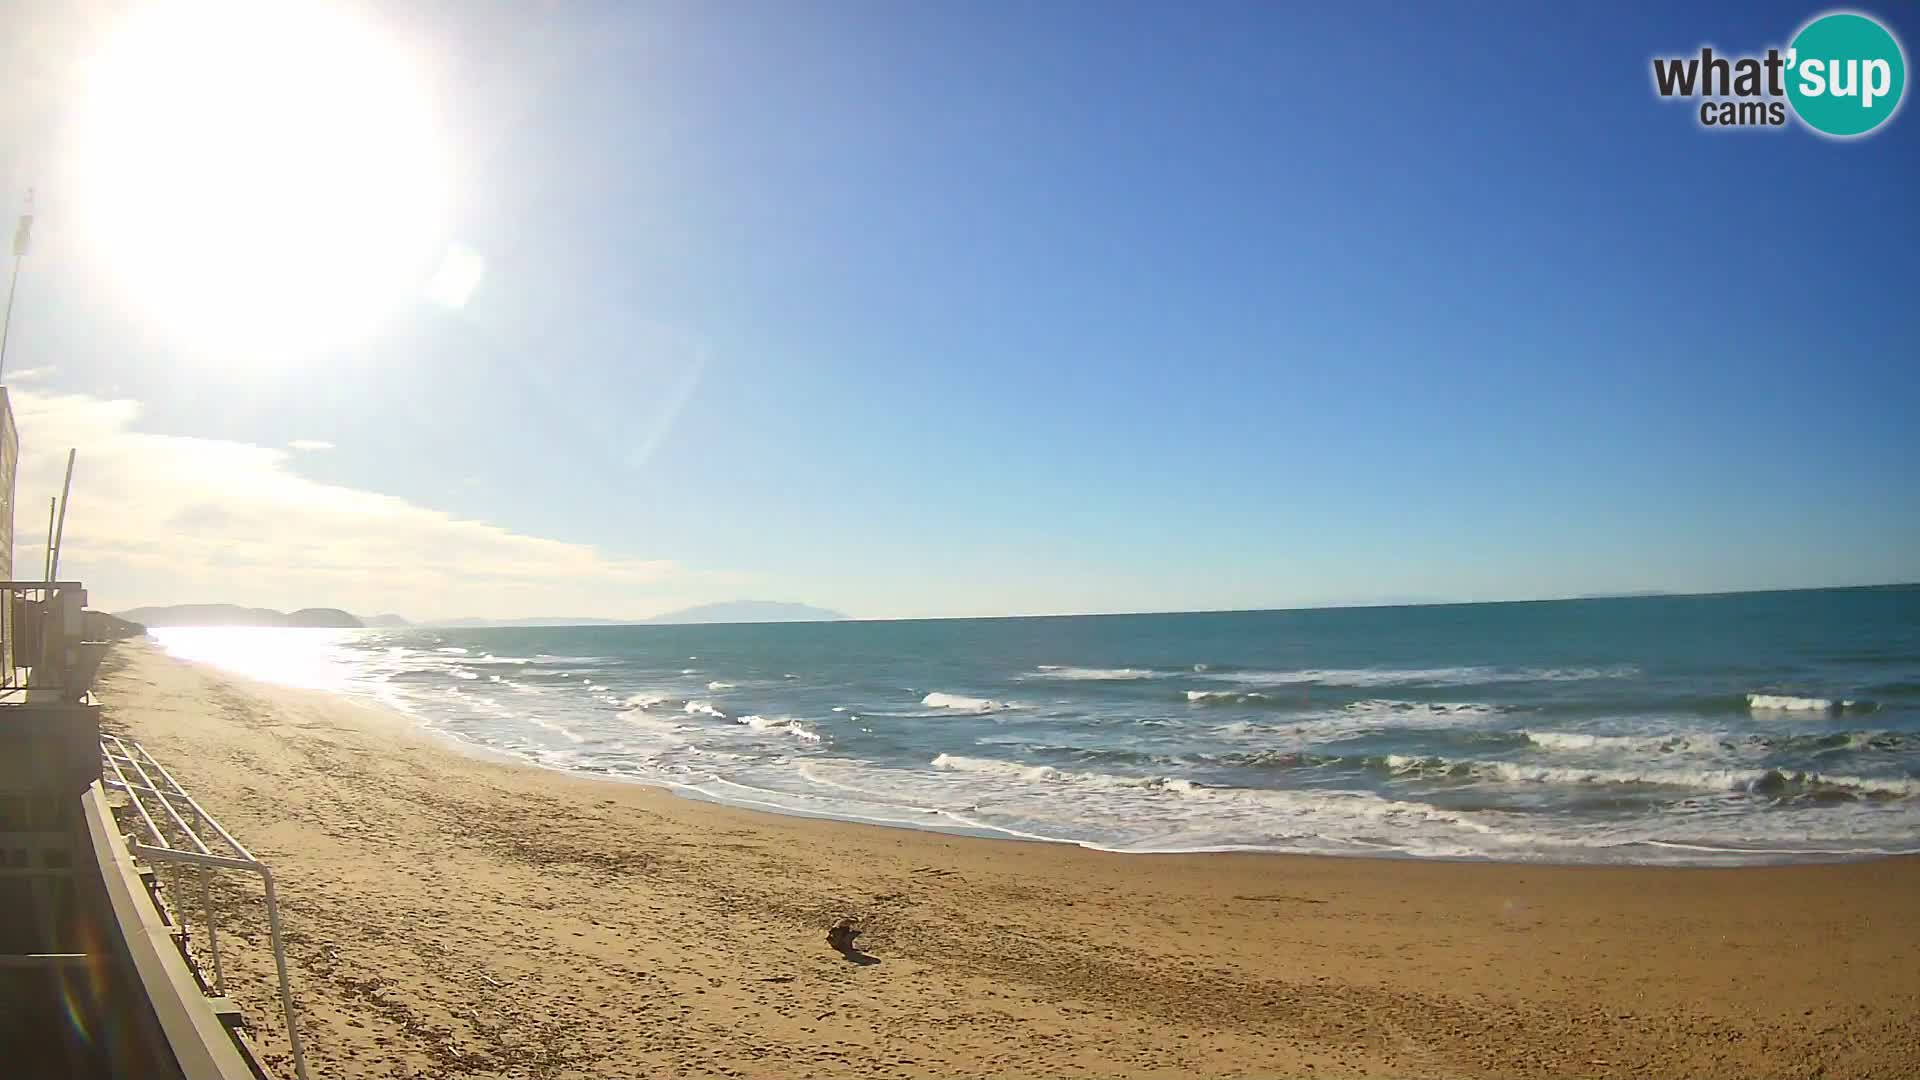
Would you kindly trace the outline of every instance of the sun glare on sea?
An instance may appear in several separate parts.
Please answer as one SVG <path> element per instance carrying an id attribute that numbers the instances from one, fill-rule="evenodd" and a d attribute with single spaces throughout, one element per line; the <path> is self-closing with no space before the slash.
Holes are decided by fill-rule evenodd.
<path id="1" fill-rule="evenodd" d="M 150 7 L 125 18 L 87 68 L 73 133 L 74 212 L 95 254 L 132 309 L 195 353 L 265 361 L 350 342 L 368 333 L 401 303 L 416 299 L 445 242 L 446 173 L 439 122 L 415 60 L 395 37 L 359 16 L 318 3 L 203 2 Z"/>

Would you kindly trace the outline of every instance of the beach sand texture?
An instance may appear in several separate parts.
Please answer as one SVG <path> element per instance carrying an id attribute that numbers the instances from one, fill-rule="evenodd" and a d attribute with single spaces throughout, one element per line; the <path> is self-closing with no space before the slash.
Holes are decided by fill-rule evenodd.
<path id="1" fill-rule="evenodd" d="M 1920 1075 L 1920 860 L 1722 870 L 1555 867 L 1230 854 L 1119 856 L 1062 845 L 985 840 L 761 814 L 697 802 L 643 786 L 586 779 L 479 757 L 413 730 L 405 717 L 329 695 L 243 681 L 130 642 L 115 647 L 98 686 L 107 725 L 146 746 L 277 874 L 310 1069 L 314 1077 L 965 1076 L 1911 1076 Z M 228 983 L 283 1075 L 291 1076 L 256 885 L 235 877 L 219 890 Z M 874 963 L 852 964 L 826 945 L 828 927 L 851 916 Z"/>

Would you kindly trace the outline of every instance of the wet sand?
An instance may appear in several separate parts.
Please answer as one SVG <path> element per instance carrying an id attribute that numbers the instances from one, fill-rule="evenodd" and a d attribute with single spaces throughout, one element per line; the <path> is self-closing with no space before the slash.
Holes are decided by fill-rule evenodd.
<path id="1" fill-rule="evenodd" d="M 1723 870 L 1556 867 L 1234 854 L 1119 856 L 1062 845 L 965 838 L 763 814 L 482 758 L 415 731 L 403 716 L 329 695 L 259 684 L 168 658 L 146 643 L 123 643 L 111 653 L 99 687 L 107 725 L 142 742 L 277 873 L 310 1069 L 314 1077 L 914 1076 L 1238 1075 L 1243 1076 L 1920 1076 L 1920 860 Z M 219 892 L 229 986 L 284 1075 L 290 1076 L 256 887 L 236 878 Z M 826 930 L 843 916 L 858 923 L 869 962 L 853 963 L 827 947 Z"/>

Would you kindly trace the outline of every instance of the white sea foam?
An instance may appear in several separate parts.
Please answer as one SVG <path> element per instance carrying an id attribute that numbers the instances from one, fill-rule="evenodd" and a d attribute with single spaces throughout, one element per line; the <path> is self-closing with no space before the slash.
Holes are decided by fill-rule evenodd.
<path id="1" fill-rule="evenodd" d="M 1522 733 L 1530 743 L 1542 750 L 1560 752 L 1607 751 L 1634 754 L 1654 753 L 1669 754 L 1681 753 L 1707 754 L 1749 745 L 1756 749 L 1765 749 L 1763 744 L 1727 734 L 1713 733 L 1688 733 L 1633 735 L 1612 735 L 1528 730 Z"/>
<path id="2" fill-rule="evenodd" d="M 707 682 L 706 686 L 707 690 L 715 692 L 734 688 L 736 684 L 729 682 L 717 680 Z"/>
<path id="3" fill-rule="evenodd" d="M 1370 699 L 1350 704 L 1333 713 L 1305 718 L 1292 724 L 1290 731 L 1322 740 L 1336 740 L 1376 731 L 1416 729 L 1427 730 L 1446 730 L 1479 727 L 1499 718 L 1502 711 L 1496 706 L 1480 703 L 1411 702 L 1388 699 Z"/>
<path id="4" fill-rule="evenodd" d="M 1323 712 L 1304 715 L 1286 722 L 1288 726 L 1323 722 L 1342 725 L 1361 720 L 1371 726 L 1428 728 L 1451 727 L 1498 715 L 1501 710 L 1496 706 L 1483 703 L 1412 702 L 1390 699 L 1368 699 L 1351 703 L 1332 713 Z M 1190 690 L 1185 692 L 1187 701 L 1199 704 L 1233 704 L 1291 700 L 1291 696 L 1239 690 Z"/>
<path id="5" fill-rule="evenodd" d="M 1055 784 L 1108 792 L 1127 792 L 1251 808 L 1287 815 L 1327 815 L 1347 819 L 1362 818 L 1375 822 L 1439 821 L 1475 832 L 1492 832 L 1492 826 L 1474 820 L 1472 815 L 1451 812 L 1417 801 L 1388 799 L 1368 792 L 1318 789 L 1311 791 L 1227 787 L 1201 784 L 1185 778 L 1162 776 L 1133 777 L 1099 772 L 1065 770 L 1052 767 L 941 753 L 931 763 L 935 769 L 1035 784 Z"/>
<path id="6" fill-rule="evenodd" d="M 1648 784 L 1722 791 L 1744 791 L 1767 775 L 1766 770 L 1658 768 L 1616 768 L 1537 764 L 1525 762 L 1493 761 L 1489 762 L 1443 763 L 1450 767 L 1463 767 L 1471 776 L 1497 782 L 1571 785 L 1584 784 Z"/>
<path id="7" fill-rule="evenodd" d="M 928 707 L 968 712 L 983 713 L 1008 710 L 1018 708 L 1017 704 L 990 699 L 940 692 L 930 692 L 923 697 L 921 703 Z"/>
<path id="8" fill-rule="evenodd" d="M 1384 716 L 1409 719 L 1409 726 L 1450 726 L 1462 720 L 1483 718 L 1499 715 L 1502 710 L 1496 705 L 1474 702 L 1413 702 L 1390 699 L 1369 699 L 1344 706 L 1343 711 L 1349 714 L 1363 714 Z"/>
<path id="9" fill-rule="evenodd" d="M 686 703 L 684 707 L 684 712 L 690 715 L 702 715 L 717 719 L 728 719 L 728 715 L 709 702 L 698 700 L 693 700 Z"/>
<path id="10" fill-rule="evenodd" d="M 1354 702 L 1340 709 L 1298 714 L 1275 714 L 1268 720 L 1238 720 L 1210 729 L 1215 736 L 1239 743 L 1250 743 L 1264 750 L 1300 750 L 1312 745 L 1336 742 L 1378 732 L 1411 729 L 1448 730 L 1482 728 L 1504 715 L 1496 706 L 1478 703 L 1420 703 L 1381 699 Z"/>
<path id="11" fill-rule="evenodd" d="M 1185 692 L 1187 701 L 1195 703 L 1236 703 L 1252 701 L 1266 700 L 1269 695 L 1256 691 L 1235 691 L 1223 690 L 1217 691 L 1189 690 Z"/>
<path id="12" fill-rule="evenodd" d="M 800 722 L 792 718 L 780 716 L 769 717 L 756 714 L 750 714 L 739 718 L 739 722 L 754 730 L 783 732 L 808 742 L 817 743 L 821 741 L 821 735 L 807 728 Z"/>
<path id="13" fill-rule="evenodd" d="M 1697 811 L 1662 816 L 1598 819 L 1493 811 L 1453 811 L 1418 801 L 1343 790 L 1279 790 L 1214 787 L 1163 777 L 1120 776 L 945 754 L 928 770 L 903 770 L 823 757 L 791 762 L 786 773 L 755 773 L 756 797 L 806 812 L 970 830 L 1129 852 L 1260 850 L 1655 863 L 1738 864 L 1779 857 L 1889 854 L 1913 851 L 1920 807 L 1914 801 L 1884 800 L 1810 806 L 1776 815 L 1728 814 L 1730 794 L 1705 800 Z"/>
<path id="14" fill-rule="evenodd" d="M 638 710 L 632 710 L 619 714 L 625 722 L 650 734 L 649 745 L 662 738 L 669 738 L 673 744 L 684 744 L 686 740 L 685 733 L 693 730 L 695 726 L 668 719 L 658 715 Z"/>
<path id="15" fill-rule="evenodd" d="M 1749 693 L 1746 697 L 1750 709 L 1757 711 L 1803 711 L 1836 712 L 1862 707 L 1864 703 L 1851 700 L 1758 693 Z"/>
<path id="16" fill-rule="evenodd" d="M 1037 665 L 1037 677 L 1041 677 L 1072 681 L 1129 681 L 1162 677 L 1163 673 L 1149 669 L 1131 668 L 1094 668 L 1053 665 Z"/>
<path id="17" fill-rule="evenodd" d="M 1384 760 L 1389 769 L 1396 773 L 1404 773 L 1421 771 L 1441 764 L 1442 759 L 1411 755 L 1389 754 Z"/>
<path id="18" fill-rule="evenodd" d="M 1920 787 L 1920 781 L 1903 777 L 1878 778 L 1766 769 L 1713 769 L 1552 766 L 1506 761 L 1472 762 L 1466 767 L 1473 776 L 1508 782 L 1533 782 L 1568 785 L 1579 784 L 1643 784 L 1762 794 L 1794 787 L 1844 789 L 1864 795 L 1904 798 L 1912 797 Z"/>
<path id="19" fill-rule="evenodd" d="M 942 753 L 931 761 L 933 768 L 1037 781 L 1060 779 L 1064 775 L 1061 771 L 1050 766 L 1031 766 L 1018 763 Z"/>
<path id="20" fill-rule="evenodd" d="M 1561 682 L 1635 677 L 1640 671 L 1630 665 L 1612 667 L 1544 668 L 1502 668 L 1487 666 L 1465 666 L 1413 669 L 1307 669 L 1287 671 L 1200 672 L 1199 677 L 1258 686 L 1307 684 L 1356 687 L 1419 686 L 1454 686 L 1522 682 Z"/>
<path id="21" fill-rule="evenodd" d="M 570 741 L 577 744 L 585 741 L 584 737 L 571 729 L 559 723 L 535 714 L 526 714 L 524 718 L 536 726 L 560 735 Z"/>

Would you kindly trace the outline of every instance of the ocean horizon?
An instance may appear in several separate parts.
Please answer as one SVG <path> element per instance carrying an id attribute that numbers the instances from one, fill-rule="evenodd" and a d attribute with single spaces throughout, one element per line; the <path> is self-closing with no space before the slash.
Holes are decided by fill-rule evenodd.
<path id="1" fill-rule="evenodd" d="M 1707 865 L 1842 859 L 1920 852 L 1920 585 L 1836 589 L 1224 612 L 723 624 L 331 630 L 160 627 L 151 633 L 170 653 L 264 680 L 360 696 L 400 711 L 428 732 L 549 769 L 659 785 L 718 802 L 792 814 L 1136 852 L 1236 850 L 1517 861 Z"/>
<path id="2" fill-rule="evenodd" d="M 1036 612 L 978 615 L 897 615 L 865 616 L 834 612 L 823 618 L 745 618 L 697 623 L 661 622 L 662 616 L 626 618 L 600 617 L 543 617 L 503 619 L 464 617 L 408 621 L 410 629 L 460 629 L 525 627 L 558 628 L 590 626 L 699 625 L 755 625 L 773 623 L 859 622 L 870 623 L 933 622 L 1156 616 L 1254 614 L 1363 609 L 1462 607 L 1672 598 L 1703 598 L 1793 593 L 1920 589 L 1920 582 L 1897 581 L 1825 586 L 1786 586 L 1757 589 L 1731 589 L 1696 591 L 1656 589 L 1532 597 L 1454 600 L 1426 597 L 1400 597 L 1288 605 L 1090 611 Z M 133 611 L 194 605 L 153 605 Z"/>

